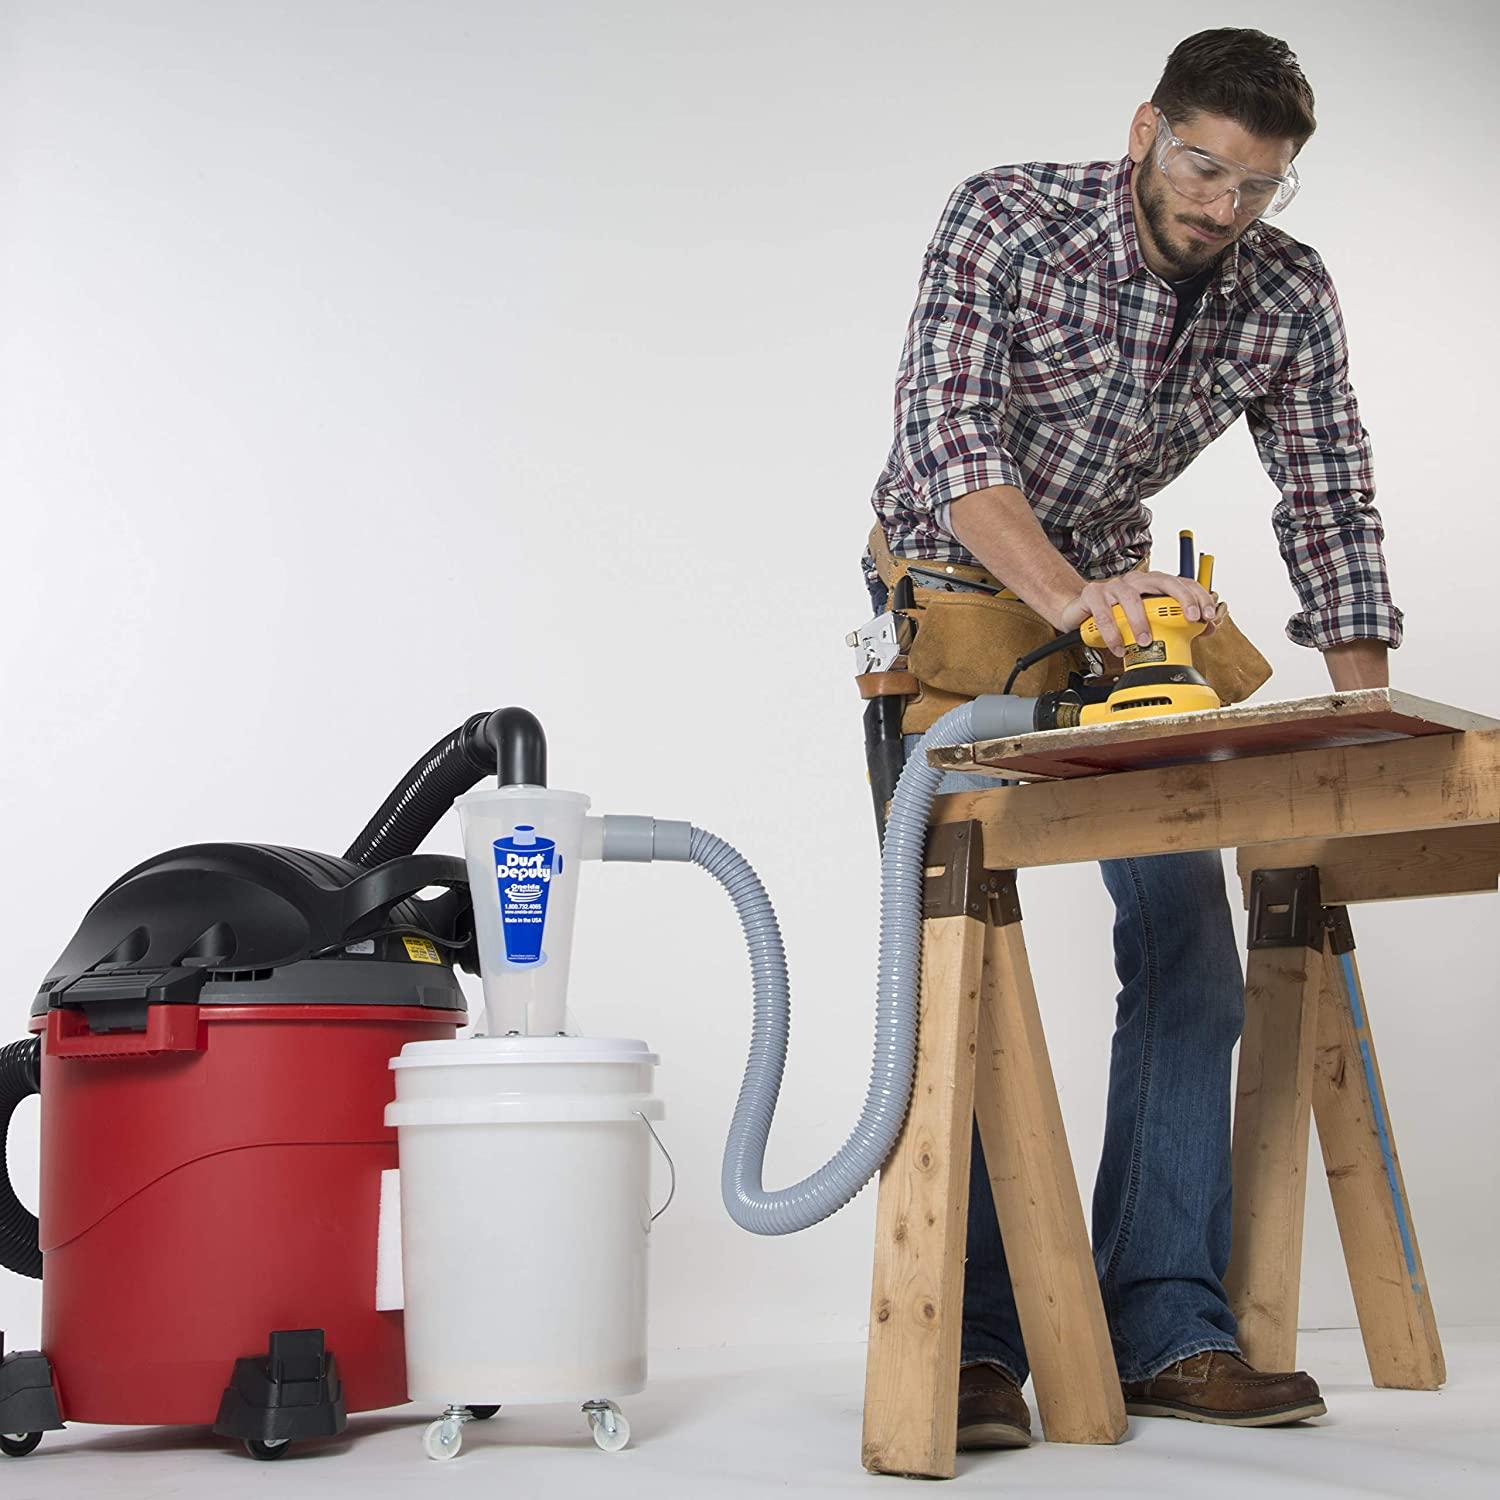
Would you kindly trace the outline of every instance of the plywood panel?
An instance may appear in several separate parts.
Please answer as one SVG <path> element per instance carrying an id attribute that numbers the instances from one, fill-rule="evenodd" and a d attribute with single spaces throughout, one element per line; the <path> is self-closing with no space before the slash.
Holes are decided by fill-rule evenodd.
<path id="1" fill-rule="evenodd" d="M 1222 709 L 1111 724 L 1045 731 L 1012 738 L 982 741 L 929 752 L 929 762 L 944 769 L 976 772 L 976 790 L 986 775 L 1025 779 L 1074 778 L 1195 761 L 1212 761 L 1471 730 L 1500 728 L 1500 721 L 1389 689 L 1368 689 L 1293 700 L 1245 703 Z"/>

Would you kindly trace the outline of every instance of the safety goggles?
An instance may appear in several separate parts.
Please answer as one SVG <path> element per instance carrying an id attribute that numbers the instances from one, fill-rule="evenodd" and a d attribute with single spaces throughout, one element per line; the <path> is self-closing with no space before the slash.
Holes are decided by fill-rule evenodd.
<path id="1" fill-rule="evenodd" d="M 1216 201 L 1226 193 L 1232 193 L 1236 214 L 1254 218 L 1273 218 L 1290 204 L 1302 184 L 1294 166 L 1283 177 L 1265 174 L 1217 156 L 1201 148 L 1190 145 L 1175 135 L 1164 114 L 1157 110 L 1156 164 L 1174 189 L 1195 202 L 1206 204 Z"/>

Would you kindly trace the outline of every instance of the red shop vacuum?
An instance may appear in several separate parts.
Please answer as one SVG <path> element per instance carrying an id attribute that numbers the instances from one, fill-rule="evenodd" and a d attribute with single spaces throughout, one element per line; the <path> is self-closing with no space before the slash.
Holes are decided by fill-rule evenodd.
<path id="1" fill-rule="evenodd" d="M 0 1335 L 0 1450 L 19 1458 L 64 1423 L 209 1425 L 262 1459 L 282 1456 L 291 1441 L 339 1433 L 348 1414 L 407 1401 L 401 1313 L 375 1310 L 376 1250 L 381 1171 L 397 1167 L 396 1132 L 382 1123 L 392 1093 L 387 1063 L 409 1041 L 451 1038 L 468 1017 L 454 965 L 479 973 L 464 860 L 413 852 L 460 793 L 501 769 L 508 781 L 545 783 L 545 744 L 537 720 L 518 708 L 474 716 L 419 759 L 343 857 L 257 844 L 202 844 L 170 851 L 129 870 L 96 901 L 36 995 L 27 1038 L 0 1048 L 0 1265 L 42 1281 L 42 1349 L 5 1354 Z M 17 1200 L 5 1168 L 5 1136 L 16 1104 L 41 1093 L 40 1220 Z"/>

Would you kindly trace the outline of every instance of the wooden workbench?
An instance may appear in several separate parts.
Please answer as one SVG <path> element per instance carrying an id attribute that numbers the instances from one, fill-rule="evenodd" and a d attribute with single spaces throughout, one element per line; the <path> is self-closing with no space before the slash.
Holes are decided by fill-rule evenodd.
<path id="1" fill-rule="evenodd" d="M 1116 1442 L 1126 1430 L 1124 1409 L 1022 934 L 1014 872 L 1026 866 L 1235 847 L 1252 913 L 1234 1131 L 1234 1248 L 1227 1284 L 1247 1359 L 1264 1369 L 1294 1368 L 1309 1113 L 1314 1111 L 1370 1365 L 1377 1384 L 1435 1388 L 1443 1378 L 1442 1355 L 1354 961 L 1348 902 L 1495 889 L 1500 863 L 1500 722 L 1382 689 L 982 742 L 931 753 L 932 764 L 975 773 L 975 790 L 937 798 L 931 819 L 917 1071 L 907 1123 L 881 1175 L 865 1408 L 863 1462 L 872 1471 L 941 1477 L 953 1475 L 971 1117 L 978 1122 L 1046 1438 L 1053 1441 Z"/>

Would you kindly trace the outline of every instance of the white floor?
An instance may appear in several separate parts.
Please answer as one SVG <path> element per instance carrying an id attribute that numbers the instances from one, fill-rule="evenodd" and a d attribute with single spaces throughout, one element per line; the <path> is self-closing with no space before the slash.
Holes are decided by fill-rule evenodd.
<path id="1" fill-rule="evenodd" d="M 276 1463 L 257 1463 L 203 1431 L 77 1427 L 48 1437 L 30 1458 L 0 1461 L 0 1495 L 6 1500 L 46 1500 L 276 1497 L 512 1496 L 532 1500 L 738 1497 L 767 1492 L 790 1497 L 860 1492 L 894 1498 L 912 1481 L 866 1475 L 859 1465 L 862 1345 L 681 1352 L 658 1355 L 650 1388 L 622 1403 L 634 1428 L 631 1448 L 612 1456 L 596 1450 L 577 1411 L 563 1407 L 517 1408 L 466 1428 L 462 1455 L 441 1465 L 424 1458 L 419 1435 L 434 1413 L 405 1408 L 355 1418 L 339 1441 L 307 1445 Z M 1303 1428 L 1236 1431 L 1161 1419 L 1137 1419 L 1125 1444 L 1109 1450 L 1038 1443 L 1026 1452 L 961 1455 L 954 1491 L 1007 1491 L 1017 1494 L 1139 1496 L 1420 1496 L 1433 1500 L 1500 1496 L 1500 1329 L 1452 1329 L 1444 1333 L 1450 1383 L 1440 1394 L 1370 1389 L 1357 1333 L 1343 1330 L 1303 1333 L 1299 1361 L 1322 1382 L 1330 1415 Z"/>

